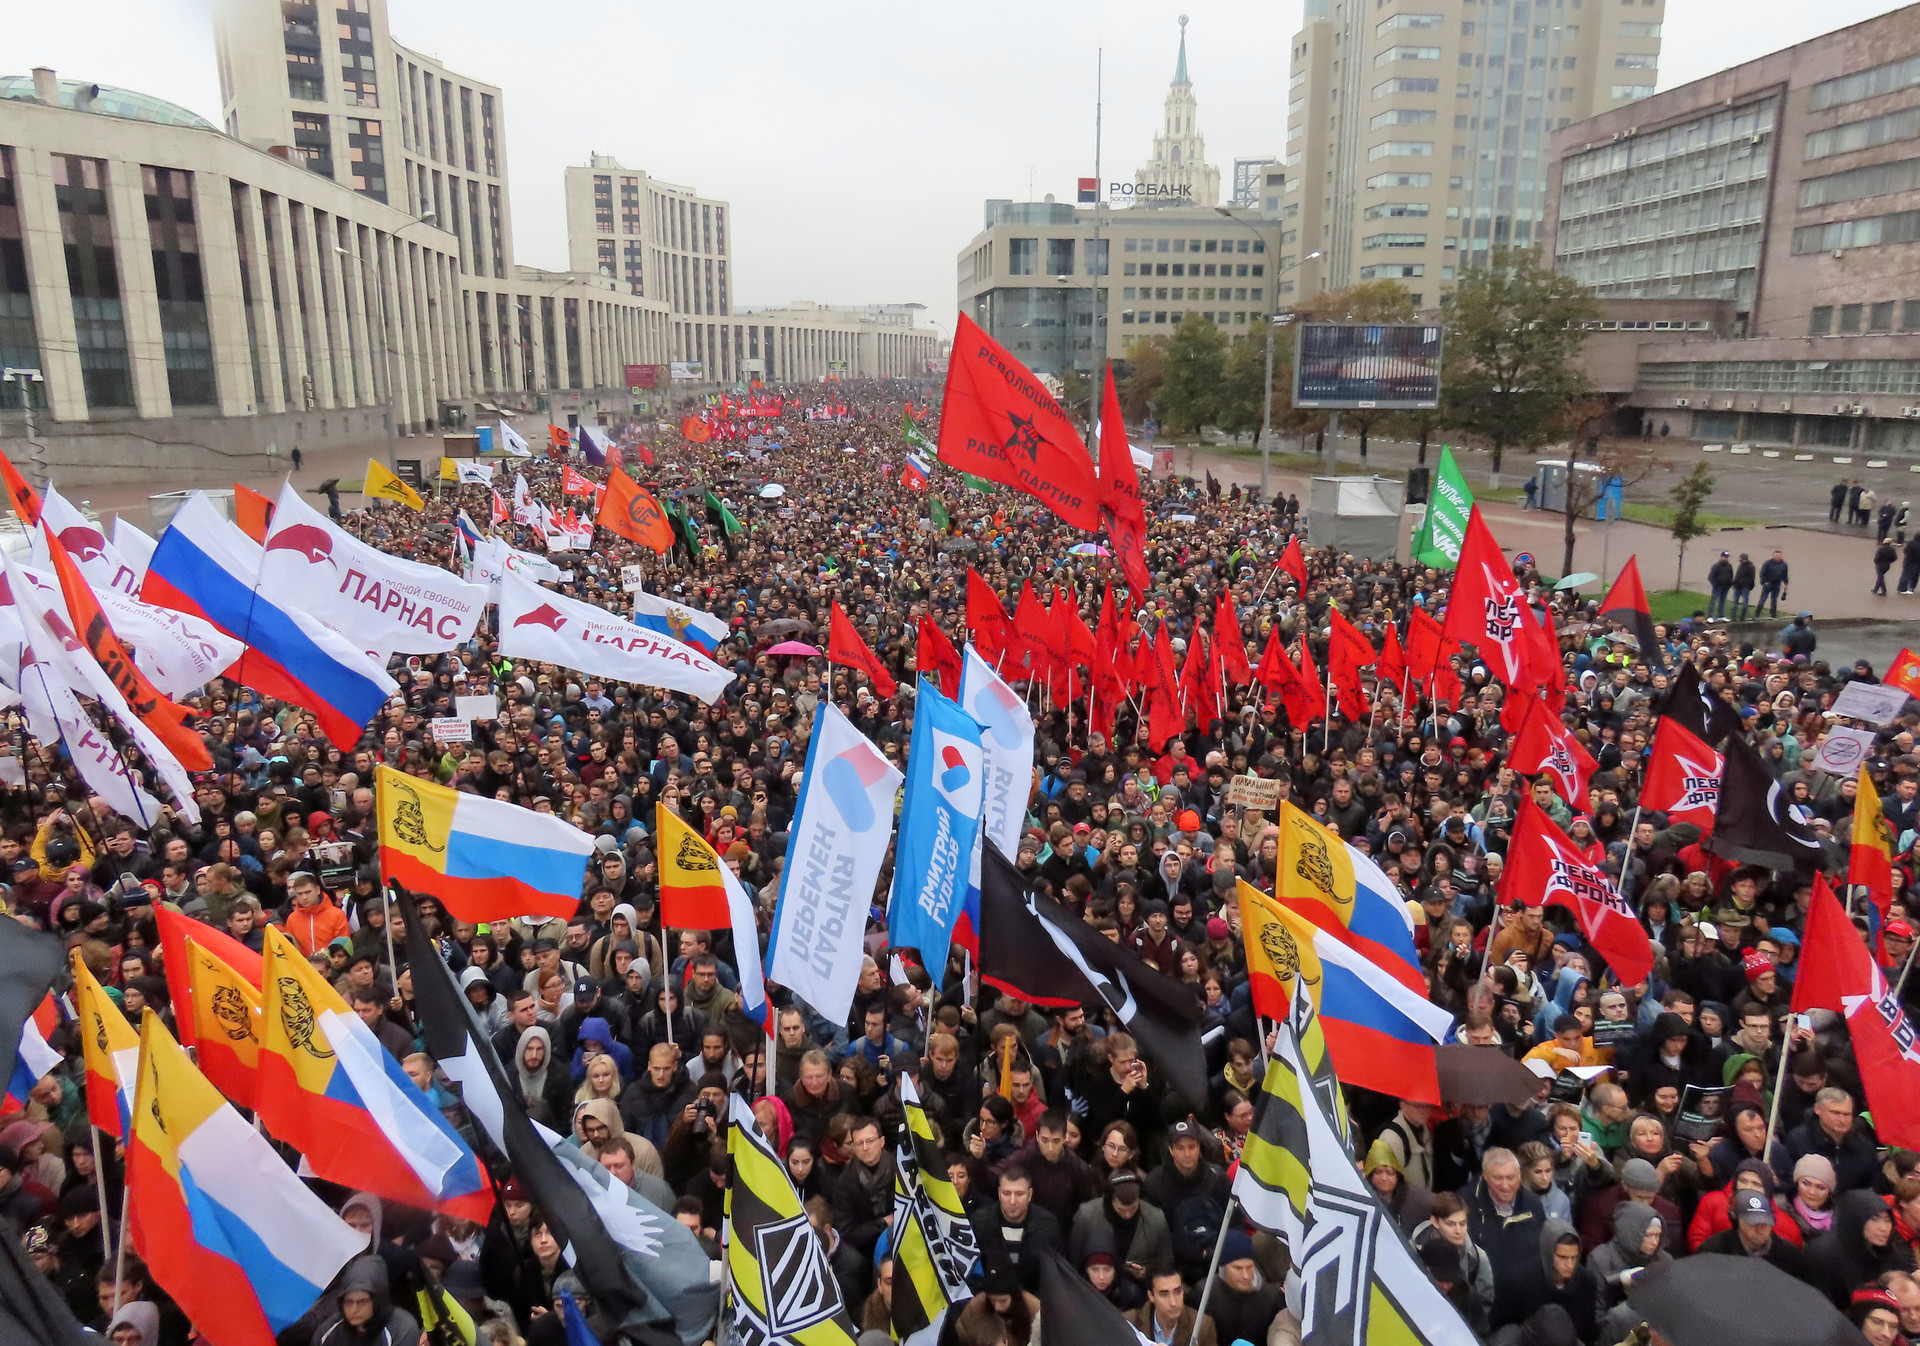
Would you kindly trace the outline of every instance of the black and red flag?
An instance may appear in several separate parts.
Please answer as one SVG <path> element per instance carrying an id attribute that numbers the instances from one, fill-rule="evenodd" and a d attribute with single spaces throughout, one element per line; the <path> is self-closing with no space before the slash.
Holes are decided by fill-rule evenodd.
<path id="1" fill-rule="evenodd" d="M 1665 667 L 1663 654 L 1658 642 L 1637 563 L 1637 556 L 1630 556 L 1600 604 L 1599 614 L 1602 619 L 1614 622 L 1632 631 L 1639 645 L 1642 657 L 1654 668 Z"/>
<path id="2" fill-rule="evenodd" d="M 1037 377 L 961 312 L 958 317 L 942 407 L 937 455 L 945 464 L 1029 494 L 1073 526 L 1090 532 L 1101 528 L 1101 485 L 1085 447 L 1063 410 Z"/>

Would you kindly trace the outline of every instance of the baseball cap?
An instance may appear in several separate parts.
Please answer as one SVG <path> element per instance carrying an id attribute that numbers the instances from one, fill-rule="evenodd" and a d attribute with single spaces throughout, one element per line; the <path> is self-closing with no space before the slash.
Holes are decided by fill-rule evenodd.
<path id="1" fill-rule="evenodd" d="M 1774 1209 L 1763 1193 L 1751 1190 L 1742 1190 L 1734 1193 L 1731 1210 L 1732 1218 L 1742 1224 L 1771 1226 L 1774 1222 Z"/>
<path id="2" fill-rule="evenodd" d="M 573 994 L 576 1000 L 597 994 L 599 987 L 598 983 L 591 978 L 584 977 L 577 980 L 573 988 Z"/>
<path id="3" fill-rule="evenodd" d="M 1888 922 L 1883 931 L 1886 936 L 1901 938 L 1910 940 L 1914 938 L 1914 930 L 1910 923 L 1904 920 L 1896 920 Z"/>
<path id="4" fill-rule="evenodd" d="M 1167 1130 L 1167 1138 L 1170 1144 L 1174 1140 L 1186 1139 L 1199 1140 L 1201 1132 L 1197 1124 L 1190 1118 L 1183 1118 L 1170 1126 Z"/>

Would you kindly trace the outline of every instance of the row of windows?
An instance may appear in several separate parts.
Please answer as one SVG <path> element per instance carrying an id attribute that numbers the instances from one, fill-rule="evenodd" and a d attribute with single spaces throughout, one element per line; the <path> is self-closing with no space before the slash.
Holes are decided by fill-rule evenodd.
<path id="1" fill-rule="evenodd" d="M 1157 325 L 1178 324 L 1185 315 L 1179 311 L 1154 310 L 1147 311 L 1123 310 L 1119 319 L 1123 325 Z M 1242 326 L 1263 321 L 1263 315 L 1257 311 L 1252 312 L 1242 311 L 1197 311 L 1200 316 L 1221 326 Z"/>
<path id="2" fill-rule="evenodd" d="M 1437 112 L 1431 109 L 1394 108 L 1376 115 L 1369 121 L 1370 129 L 1378 129 L 1391 125 L 1407 125 L 1434 124 L 1437 119 Z"/>
<path id="3" fill-rule="evenodd" d="M 1397 45 L 1380 52 L 1374 59 L 1374 65 L 1378 67 L 1401 60 L 1439 60 L 1441 56 L 1441 48 L 1434 46 L 1419 46 Z"/>
<path id="4" fill-rule="evenodd" d="M 1397 94 L 1438 94 L 1440 82 L 1437 78 L 1413 77 L 1402 77 L 1388 80 L 1373 87 L 1372 94 L 1376 99 Z"/>
<path id="5" fill-rule="evenodd" d="M 1371 146 L 1368 151 L 1368 160 L 1376 160 L 1387 157 L 1432 157 L 1435 143 L 1422 141 L 1388 141 Z"/>
<path id="6" fill-rule="evenodd" d="M 1909 396 L 1920 394 L 1920 361 L 1905 360 L 1763 361 L 1765 360 L 1655 363 L 1640 365 L 1637 383 L 1642 389 L 1672 391 L 1746 391 L 1791 394 L 1891 394 Z"/>
<path id="7" fill-rule="evenodd" d="M 1920 157 L 1870 165 L 1802 181 L 1799 205 L 1806 207 L 1833 204 L 1912 189 L 1920 184 Z"/>
<path id="8" fill-rule="evenodd" d="M 1887 300 L 1863 304 L 1827 305 L 1814 307 L 1809 314 L 1809 336 L 1822 336 L 1835 333 L 1844 334 L 1891 332 L 1895 330 L 1896 301 Z M 1920 299 L 1907 299 L 1898 303 L 1899 330 L 1908 331 L 1920 330 Z"/>
<path id="9" fill-rule="evenodd" d="M 1264 253 L 1264 241 L 1256 239 L 1151 239 L 1130 237 L 1124 240 L 1123 252 L 1140 252 L 1181 253 L 1185 252 Z"/>
<path id="10" fill-rule="evenodd" d="M 1411 248 L 1423 248 L 1427 245 L 1428 237 L 1427 233 L 1378 233 L 1362 237 L 1361 246 L 1363 250 Z"/>
<path id="11" fill-rule="evenodd" d="M 1264 275 L 1264 263 L 1185 264 L 1179 263 L 1127 263 L 1123 264 L 1123 275 L 1194 276 L 1220 276 L 1259 277 Z M 1010 270 L 1011 274 L 1036 274 L 1031 271 Z M 1015 264 L 1010 255 L 1010 266 Z"/>
<path id="12" fill-rule="evenodd" d="M 1920 241 L 1920 210 L 1910 210 L 1849 220 L 1804 226 L 1793 230 L 1792 251 L 1794 255 Z"/>
<path id="13" fill-rule="evenodd" d="M 1811 109 L 1817 111 L 1912 87 L 1920 83 L 1920 55 L 1907 58 L 1817 83 L 1810 89 L 1809 104 Z"/>
<path id="14" fill-rule="evenodd" d="M 1624 171 L 1671 158 L 1700 153 L 1712 147 L 1741 140 L 1756 145 L 1775 125 L 1777 97 L 1771 96 L 1733 108 L 1720 110 L 1701 118 L 1567 156 L 1562 179 L 1570 183 Z"/>
<path id="15" fill-rule="evenodd" d="M 1811 133 L 1805 138 L 1804 157 L 1809 160 L 1871 147 L 1920 135 L 1920 107 L 1912 107 Z"/>
<path id="16" fill-rule="evenodd" d="M 1442 16 L 1438 14 L 1396 14 L 1377 23 L 1375 29 L 1376 36 L 1381 36 L 1392 30 L 1405 29 L 1434 30 L 1442 26 Z"/>
<path id="17" fill-rule="evenodd" d="M 1230 300 L 1263 302 L 1264 287 L 1157 287 L 1129 287 L 1122 288 L 1122 298 L 1129 301 L 1135 299 L 1184 300 L 1224 301 Z"/>
<path id="18" fill-rule="evenodd" d="M 1398 203 L 1383 203 L 1367 207 L 1363 214 L 1366 219 L 1427 217 L 1430 213 L 1430 204 L 1423 202 L 1400 202 Z M 1448 213 L 1450 218 L 1455 214 L 1451 208 Z"/>
<path id="19" fill-rule="evenodd" d="M 1395 188 L 1422 188 L 1430 186 L 1432 181 L 1432 173 L 1383 173 L 1368 178 L 1365 183 L 1366 188 L 1372 190 Z"/>

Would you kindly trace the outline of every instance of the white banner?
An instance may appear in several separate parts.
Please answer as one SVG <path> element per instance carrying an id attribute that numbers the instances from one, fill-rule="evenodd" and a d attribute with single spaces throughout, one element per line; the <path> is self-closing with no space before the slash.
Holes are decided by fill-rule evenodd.
<path id="1" fill-rule="evenodd" d="M 895 798 L 903 775 L 834 706 L 822 700 L 817 711 L 789 840 L 779 899 L 769 939 L 766 976 L 802 997 L 830 1022 L 844 1023 L 850 1010 L 864 955 L 865 927 L 893 827 Z"/>
<path id="2" fill-rule="evenodd" d="M 170 697 L 184 697 L 221 675 L 245 650 L 244 644 L 200 618 L 147 603 L 117 591 L 92 587 L 115 632 L 133 652 L 135 663 L 159 691 Z M 57 591 L 57 577 L 44 573 L 38 577 Z"/>
<path id="3" fill-rule="evenodd" d="M 489 598 L 487 589 L 438 567 L 396 558 L 357 540 L 307 505 L 289 483 L 282 489 L 264 547 L 261 574 L 262 588 L 285 595 L 298 595 L 299 607 L 356 643 L 388 651 L 436 654 L 470 639 L 476 623 Z"/>
<path id="4" fill-rule="evenodd" d="M 497 422 L 500 432 L 501 448 L 516 457 L 531 457 L 531 450 L 524 438 L 502 419 Z"/>
<path id="5" fill-rule="evenodd" d="M 498 582 L 509 573 L 520 575 L 537 582 L 561 582 L 564 572 L 546 557 L 513 548 L 497 537 L 489 537 L 482 540 L 475 548 L 469 579 L 472 583 L 491 585 L 493 601 L 498 601 Z"/>
<path id="6" fill-rule="evenodd" d="M 456 484 L 472 484 L 490 487 L 493 483 L 497 467 L 496 463 L 454 458 L 449 460 L 453 463 L 456 476 Z"/>
<path id="7" fill-rule="evenodd" d="M 1017 861 L 1019 842 L 1032 789 L 1035 734 L 1033 721 L 1023 698 L 1013 691 L 969 643 L 965 648 L 960 699 L 961 708 L 983 728 L 985 792 L 981 831 L 1009 861 Z"/>
<path id="8" fill-rule="evenodd" d="M 506 575 L 498 585 L 499 650 L 504 657 L 552 663 L 593 676 L 684 691 L 710 703 L 717 699 L 735 676 L 692 647 L 640 627 L 590 604 L 561 596 L 513 573 Z"/>
<path id="9" fill-rule="evenodd" d="M 472 737 L 472 724 L 470 720 L 461 718 L 435 718 L 428 721 L 430 734 L 436 744 L 444 745 L 459 744 L 470 741 Z"/>
<path id="10" fill-rule="evenodd" d="M 139 591 L 139 581 L 143 579 L 157 544 L 156 540 L 121 516 L 115 516 L 111 541 L 121 554 L 122 561 L 136 570 L 138 577 L 136 581 L 134 593 Z"/>
<path id="11" fill-rule="evenodd" d="M 1835 726 L 1828 728 L 1818 745 L 1812 764 L 1817 769 L 1839 777 L 1850 778 L 1855 776 L 1860 765 L 1872 758 L 1876 737 L 1872 732 L 1849 727 Z"/>
<path id="12" fill-rule="evenodd" d="M 59 538 L 90 584 L 98 591 L 113 590 L 137 597 L 145 565 L 130 563 L 106 537 L 104 524 L 89 520 L 50 485 L 43 494 L 43 518 L 48 528 Z M 28 533 L 31 562 L 38 570 L 51 573 L 54 569 L 49 551 L 38 530 L 29 529 Z"/>
<path id="13" fill-rule="evenodd" d="M 1850 681 L 1841 690 L 1830 710 L 1831 715 L 1859 720 L 1884 727 L 1898 717 L 1906 703 L 1907 693 L 1901 688 L 1889 685 Z"/>

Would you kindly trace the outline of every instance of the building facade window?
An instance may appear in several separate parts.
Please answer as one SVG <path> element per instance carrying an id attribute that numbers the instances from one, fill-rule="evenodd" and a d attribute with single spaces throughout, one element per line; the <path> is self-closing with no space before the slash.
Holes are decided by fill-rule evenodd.
<path id="1" fill-rule="evenodd" d="M 1013 238 L 1008 240 L 1008 267 L 1010 275 L 1021 276 L 1037 274 L 1039 254 L 1039 240 L 1035 238 Z"/>
<path id="2" fill-rule="evenodd" d="M 1049 238 L 1047 242 L 1047 267 L 1046 274 L 1056 276 L 1065 276 L 1073 274 L 1074 267 L 1075 241 L 1071 238 Z"/>
<path id="3" fill-rule="evenodd" d="M 85 394 L 88 407 L 132 407 L 133 403 L 129 358 L 107 197 L 106 163 L 101 160 L 55 153 L 51 160 Z"/>
<path id="4" fill-rule="evenodd" d="M 218 403 L 192 189 L 192 174 L 178 169 L 142 166 L 143 184 L 170 395 L 175 405 L 210 406 Z"/>
<path id="5" fill-rule="evenodd" d="M 348 185 L 358 192 L 383 202 L 388 200 L 381 121 L 349 117 L 346 122 L 349 163 Z"/>
<path id="6" fill-rule="evenodd" d="M 486 174 L 490 177 L 499 177 L 497 158 L 497 137 L 495 113 L 495 101 L 492 95 L 482 93 L 480 98 L 482 137 Z"/>
<path id="7" fill-rule="evenodd" d="M 0 146 L 0 367 L 43 368 L 37 342 L 32 302 L 26 267 L 16 185 L 14 151 L 11 146 Z M 19 408 L 24 397 L 31 397 L 36 405 L 45 405 L 45 384 L 23 384 L 11 381 L 0 383 L 0 408 Z"/>
<path id="8" fill-rule="evenodd" d="M 1805 139 L 1804 158 L 1810 160 L 1920 136 L 1920 107 L 1913 107 L 1807 134 Z"/>
<path id="9" fill-rule="evenodd" d="M 373 53 L 371 23 L 365 2 L 338 7 L 336 13 L 343 97 L 348 103 L 364 107 L 379 107 L 377 76 Z"/>

